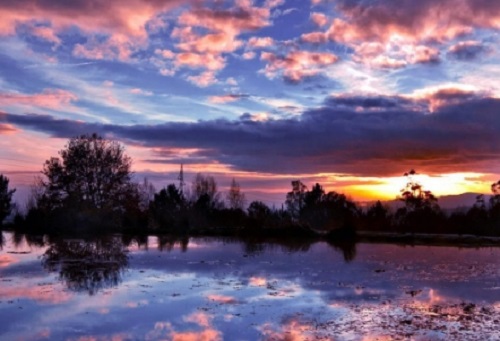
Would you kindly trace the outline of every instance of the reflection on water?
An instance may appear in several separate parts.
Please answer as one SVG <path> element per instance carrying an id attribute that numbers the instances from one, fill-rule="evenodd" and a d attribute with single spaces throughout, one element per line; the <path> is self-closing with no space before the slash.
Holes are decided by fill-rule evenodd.
<path id="1" fill-rule="evenodd" d="M 52 243 L 42 256 L 42 263 L 45 268 L 50 271 L 58 272 L 61 279 L 70 290 L 88 292 L 89 295 L 93 295 L 99 290 L 111 287 L 116 286 L 120 283 L 123 271 L 128 264 L 128 257 L 125 251 L 121 239 L 111 237 L 109 238 L 99 239 L 90 241 L 78 240 L 62 240 Z"/>
<path id="2" fill-rule="evenodd" d="M 500 339 L 497 326 L 500 319 L 500 248 L 468 249 L 423 246 L 407 247 L 385 244 L 328 244 L 323 242 L 311 243 L 307 241 L 273 242 L 258 240 L 239 241 L 234 239 L 121 236 L 84 240 L 52 240 L 46 237 L 3 234 L 3 247 L 0 251 L 0 320 L 10 322 L 0 326 L 0 340 L 159 340 L 356 340 L 491 340 Z"/>

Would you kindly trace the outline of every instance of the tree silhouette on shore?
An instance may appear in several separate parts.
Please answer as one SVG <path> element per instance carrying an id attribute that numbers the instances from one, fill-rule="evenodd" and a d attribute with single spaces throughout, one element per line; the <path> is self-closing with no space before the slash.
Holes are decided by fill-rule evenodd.
<path id="1" fill-rule="evenodd" d="M 13 206 L 12 201 L 12 196 L 16 190 L 14 189 L 9 189 L 9 179 L 1 173 L 0 176 L 0 226 L 1 226 L 6 217 L 10 215 Z"/>

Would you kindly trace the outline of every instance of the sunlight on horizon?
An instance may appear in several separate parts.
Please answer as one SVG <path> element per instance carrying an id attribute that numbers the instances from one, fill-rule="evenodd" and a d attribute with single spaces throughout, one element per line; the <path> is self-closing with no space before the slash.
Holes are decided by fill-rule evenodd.
<path id="1" fill-rule="evenodd" d="M 418 182 L 422 186 L 424 190 L 430 190 L 435 196 L 456 195 L 466 193 L 481 193 L 486 194 L 490 192 L 490 187 L 492 180 L 488 180 L 488 175 L 480 173 L 450 173 L 431 176 L 424 174 L 418 174 L 413 177 L 414 181 Z M 404 176 L 399 177 L 377 178 L 368 178 L 373 180 L 377 180 L 380 183 L 347 186 L 345 191 L 351 193 L 354 198 L 363 198 L 366 200 L 378 200 L 376 199 L 388 200 L 395 199 L 406 185 L 409 179 Z"/>

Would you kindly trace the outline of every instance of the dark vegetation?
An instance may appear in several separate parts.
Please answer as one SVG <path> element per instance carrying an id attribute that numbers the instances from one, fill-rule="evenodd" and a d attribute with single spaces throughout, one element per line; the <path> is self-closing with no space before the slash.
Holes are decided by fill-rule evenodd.
<path id="1" fill-rule="evenodd" d="M 72 138 L 58 156 L 51 158 L 44 163 L 41 177 L 36 180 L 25 214 L 17 213 L 9 227 L 19 232 L 58 234 L 112 232 L 139 234 L 209 235 L 280 238 L 290 237 L 313 238 L 321 236 L 331 240 L 353 239 L 358 231 L 446 234 L 469 234 L 485 236 L 500 236 L 500 181 L 492 185 L 493 196 L 487 201 L 482 194 L 471 208 L 447 214 L 439 207 L 438 200 L 429 190 L 425 190 L 415 179 L 416 172 L 412 170 L 404 175 L 409 179 L 398 198 L 403 204 L 394 212 L 379 201 L 367 207 L 362 208 L 344 194 L 325 191 L 320 184 L 315 184 L 310 190 L 300 180 L 292 181 L 291 191 L 287 193 L 284 207 L 276 210 L 259 201 L 253 201 L 248 205 L 238 183 L 233 179 L 228 192 L 224 197 L 219 190 L 214 177 L 196 174 L 189 191 L 184 192 L 184 186 L 169 185 L 157 192 L 147 180 L 140 184 L 132 182 L 131 160 L 118 143 L 104 139 L 94 134 Z M 11 212 L 13 191 L 8 188 L 9 180 L 0 174 L 0 225 Z"/>

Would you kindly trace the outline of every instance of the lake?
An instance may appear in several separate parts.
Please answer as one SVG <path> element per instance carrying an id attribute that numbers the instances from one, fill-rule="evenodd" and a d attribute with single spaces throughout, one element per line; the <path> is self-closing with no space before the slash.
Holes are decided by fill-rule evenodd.
<path id="1" fill-rule="evenodd" d="M 66 239 L 17 235 L 3 232 L 0 253 L 0 340 L 7 340 L 197 340 L 500 340 L 500 248 L 464 248 L 437 246 L 409 246 L 367 243 L 334 245 L 323 242 L 310 243 L 297 241 L 285 243 L 257 242 L 212 238 L 140 237 L 114 236 L 92 240 Z"/>

